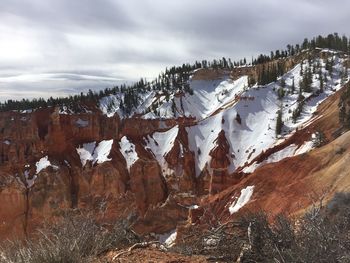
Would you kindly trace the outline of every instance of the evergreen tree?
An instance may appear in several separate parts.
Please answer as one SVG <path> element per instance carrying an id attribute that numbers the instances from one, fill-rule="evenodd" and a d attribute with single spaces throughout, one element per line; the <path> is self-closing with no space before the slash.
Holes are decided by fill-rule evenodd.
<path id="1" fill-rule="evenodd" d="M 280 111 L 279 109 L 277 113 L 276 126 L 276 136 L 280 134 L 281 134 L 283 125 L 282 116 L 282 109 L 280 109 Z"/>
<path id="2" fill-rule="evenodd" d="M 291 94 L 294 94 L 295 90 L 295 81 L 293 76 L 291 90 Z"/>
<path id="3" fill-rule="evenodd" d="M 319 73 L 320 88 L 320 93 L 323 93 L 324 89 L 324 82 L 323 77 L 321 69 Z"/>

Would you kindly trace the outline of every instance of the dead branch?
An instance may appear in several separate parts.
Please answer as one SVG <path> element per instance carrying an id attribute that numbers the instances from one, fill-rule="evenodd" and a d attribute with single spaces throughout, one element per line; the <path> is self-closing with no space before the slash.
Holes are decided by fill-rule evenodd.
<path id="1" fill-rule="evenodd" d="M 146 242 L 136 243 L 130 247 L 128 249 L 121 252 L 115 255 L 112 259 L 112 261 L 116 260 L 116 259 L 125 254 L 132 251 L 133 250 L 139 248 L 145 248 L 150 246 L 151 245 L 156 244 L 160 244 L 160 242 L 158 241 L 149 241 L 151 242 Z"/>

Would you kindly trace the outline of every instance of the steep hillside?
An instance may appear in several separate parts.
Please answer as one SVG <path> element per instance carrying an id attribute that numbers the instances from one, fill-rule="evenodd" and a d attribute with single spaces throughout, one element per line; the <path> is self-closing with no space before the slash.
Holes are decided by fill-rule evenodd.
<path id="1" fill-rule="evenodd" d="M 306 195 L 331 184 L 331 192 L 347 188 L 346 175 L 336 179 L 331 175 L 341 171 L 348 155 L 347 132 L 333 142 L 333 136 L 340 126 L 338 122 L 338 108 L 339 92 L 348 78 L 349 73 L 345 65 L 347 54 L 326 49 L 305 50 L 297 55 L 277 59 L 260 65 L 235 67 L 231 70 L 199 69 L 192 71 L 186 84 L 188 91 L 175 89 L 170 92 L 165 90 L 145 89 L 139 93 L 137 107 L 132 107 L 128 113 L 125 109 L 126 91 L 120 91 L 102 98 L 96 105 L 86 105 L 83 111 L 76 112 L 69 108 L 51 107 L 22 112 L 10 111 L 0 113 L 0 216 L 3 222 L 0 227 L 0 236 L 25 235 L 46 220 L 58 219 L 68 209 L 74 208 L 93 213 L 102 222 L 111 222 L 118 218 L 128 218 L 132 223 L 134 230 L 141 234 L 162 234 L 173 233 L 179 224 L 184 224 L 196 209 L 199 222 L 202 208 L 213 205 L 218 212 L 228 218 L 242 208 L 262 207 L 272 212 L 286 211 L 296 213 L 304 209 L 308 204 Z M 263 85 L 251 82 L 253 77 L 260 76 L 265 68 L 274 69 L 284 64 L 285 72 L 274 81 Z M 314 149 L 322 143 L 326 143 L 326 138 L 330 143 L 320 148 Z M 336 147 L 344 147 L 339 152 Z"/>
<path id="2" fill-rule="evenodd" d="M 322 116 L 304 127 L 289 138 L 291 145 L 317 131 L 325 133 L 329 142 L 320 147 L 316 147 L 305 153 L 295 155 L 294 149 L 278 160 L 269 157 L 263 161 L 264 165 L 259 165 L 252 173 L 245 175 L 239 183 L 215 195 L 202 200 L 202 204 L 198 208 L 196 220 L 208 207 L 220 217 L 226 220 L 233 219 L 238 211 L 242 212 L 251 210 L 262 209 L 269 212 L 271 216 L 283 213 L 296 216 L 306 210 L 321 199 L 325 203 L 338 192 L 346 192 L 350 191 L 349 171 L 347 165 L 350 147 L 349 143 L 350 131 L 344 133 L 334 140 L 333 134 L 339 126 L 338 113 L 338 104 L 340 92 L 338 92 L 320 105 L 316 116 Z M 203 216 L 202 221 L 208 220 Z"/>

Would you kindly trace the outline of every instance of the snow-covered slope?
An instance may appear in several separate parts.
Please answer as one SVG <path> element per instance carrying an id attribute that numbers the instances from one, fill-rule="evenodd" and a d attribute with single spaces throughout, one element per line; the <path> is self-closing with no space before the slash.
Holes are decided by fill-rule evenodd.
<path id="1" fill-rule="evenodd" d="M 178 126 L 174 126 L 174 127 L 165 132 L 157 132 L 152 135 L 153 136 L 148 136 L 145 140 L 146 144 L 145 148 L 151 151 L 154 155 L 158 162 L 162 168 L 163 172 L 163 175 L 166 175 L 172 172 L 170 169 L 168 169 L 167 163 L 164 157 L 165 157 L 167 153 L 171 150 L 174 144 L 176 136 L 177 136 L 178 132 Z"/>
<path id="2" fill-rule="evenodd" d="M 248 86 L 248 79 L 246 75 L 234 81 L 227 76 L 222 79 L 209 81 L 207 80 L 195 80 L 191 81 L 190 85 L 193 90 L 193 95 L 181 97 L 175 99 L 176 109 L 177 109 L 176 116 L 194 117 L 198 120 L 204 119 L 214 114 L 217 110 L 225 108 L 230 103 L 235 100 L 235 97 L 240 95 Z"/>
<path id="3" fill-rule="evenodd" d="M 216 145 L 216 140 L 220 131 L 224 131 L 229 147 L 228 157 L 231 163 L 228 170 L 230 174 L 240 167 L 245 167 L 244 172 L 252 172 L 258 166 L 263 164 L 252 163 L 251 167 L 247 167 L 256 157 L 273 147 L 280 144 L 290 137 L 297 129 L 307 125 L 312 122 L 313 114 L 316 110 L 318 105 L 329 96 L 341 88 L 341 74 L 343 70 L 343 59 L 334 54 L 332 58 L 334 62 L 332 73 L 325 69 L 325 61 L 320 58 L 315 58 L 310 65 L 308 60 L 303 61 L 281 77 L 277 81 L 264 86 L 255 86 L 248 88 L 247 76 L 243 76 L 234 81 L 227 78 L 212 80 L 194 80 L 189 83 L 194 91 L 192 95 L 187 94 L 173 98 L 176 106 L 176 111 L 172 117 L 186 116 L 196 118 L 196 124 L 186 127 L 190 149 L 195 155 L 195 163 L 196 176 L 199 176 L 205 167 L 209 167 L 211 158 L 209 153 Z M 164 133 L 156 133 L 151 137 L 146 138 L 148 142 L 146 148 L 152 151 L 162 167 L 168 167 L 163 157 L 172 147 L 177 128 Z M 287 149 L 281 149 L 263 163 L 275 162 L 287 157 L 303 153 L 312 149 L 312 142 L 310 137 L 303 145 L 286 145 Z M 300 83 L 303 77 L 301 73 L 310 69 L 312 73 L 312 82 L 310 92 L 300 92 Z M 280 135 L 276 135 L 277 112 L 282 110 L 282 120 L 284 124 Z M 170 103 L 166 103 L 159 106 L 160 112 L 166 112 L 165 108 L 171 111 Z M 327 77 L 321 91 L 320 71 L 323 77 Z M 157 118 L 153 113 L 148 113 L 142 118 Z M 301 110 L 300 114 L 292 117 L 298 106 Z M 170 117 L 168 113 L 160 116 L 166 118 Z M 281 90 L 283 90 L 283 96 L 281 96 Z M 318 68 L 314 70 L 316 64 Z"/>
<path id="4" fill-rule="evenodd" d="M 286 145 L 266 157 L 265 161 L 257 163 L 254 159 L 268 150 L 284 142 L 298 129 L 306 126 L 312 122 L 318 105 L 329 96 L 341 88 L 341 83 L 347 80 L 344 76 L 344 68 L 343 63 L 346 58 L 342 57 L 336 52 L 322 50 L 323 54 L 328 53 L 328 62 L 317 55 L 311 58 L 303 60 L 275 82 L 262 86 L 248 86 L 248 76 L 243 75 L 233 80 L 228 74 L 211 80 L 199 80 L 195 78 L 190 79 L 189 83 L 192 93 L 176 92 L 166 94 L 162 91 L 149 90 L 139 94 L 139 107 L 133 109 L 127 117 L 120 108 L 120 102 L 124 99 L 122 92 L 105 98 L 100 101 L 101 110 L 109 116 L 117 113 L 123 118 L 131 117 L 136 114 L 142 119 L 175 119 L 179 117 L 187 117 L 193 120 L 192 124 L 185 127 L 188 137 L 189 148 L 194 154 L 196 177 L 200 176 L 203 170 L 207 168 L 210 173 L 211 150 L 217 146 L 217 140 L 219 133 L 223 131 L 229 147 L 227 158 L 231 161 L 227 171 L 231 173 L 240 168 L 245 172 L 251 172 L 265 163 L 274 162 L 308 151 L 312 149 L 312 138 L 307 138 L 303 145 Z M 161 130 L 149 135 L 144 138 L 144 148 L 153 153 L 163 170 L 164 175 L 173 173 L 164 157 L 172 148 L 179 129 L 177 125 L 167 131 Z M 86 159 L 91 161 L 92 155 L 90 146 L 86 145 L 85 149 L 80 150 L 83 166 Z M 307 91 L 300 88 L 305 77 L 305 72 L 310 72 L 312 81 Z M 275 130 L 279 111 L 281 113 L 282 127 L 279 133 Z M 330 60 L 333 65 L 330 71 L 329 65 Z M 345 72 L 348 78 L 349 72 Z"/>

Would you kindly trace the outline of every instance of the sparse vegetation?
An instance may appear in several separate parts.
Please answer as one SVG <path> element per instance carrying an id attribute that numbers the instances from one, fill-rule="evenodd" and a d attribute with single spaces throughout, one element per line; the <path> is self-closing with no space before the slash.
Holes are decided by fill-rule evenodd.
<path id="1" fill-rule="evenodd" d="M 280 134 L 281 134 L 283 126 L 282 115 L 282 110 L 280 110 L 282 109 L 278 110 L 277 114 L 276 123 L 276 136 Z"/>
<path id="2" fill-rule="evenodd" d="M 321 200 L 313 205 L 311 209 L 300 220 L 294 221 L 282 214 L 276 216 L 273 221 L 266 212 L 248 213 L 239 219 L 215 227 L 207 231 L 196 230 L 192 229 L 193 233 L 188 232 L 188 236 L 184 236 L 172 250 L 186 254 L 197 254 L 208 255 L 208 258 L 215 260 L 222 260 L 231 262 L 239 259 L 239 262 L 283 262 L 288 263 L 307 262 L 323 262 L 327 263 L 338 262 L 350 262 L 350 193 L 339 193 L 324 207 Z"/>
<path id="3" fill-rule="evenodd" d="M 313 140 L 313 146 L 316 147 L 320 147 L 326 144 L 327 143 L 327 139 L 325 135 L 322 131 L 317 131 L 315 134 L 315 138 Z"/>
<path id="4" fill-rule="evenodd" d="M 102 254 L 112 249 L 126 247 L 132 244 L 140 241 L 138 236 L 131 230 L 126 222 L 122 221 L 118 222 L 112 226 L 104 226 L 96 222 L 92 217 L 79 215 L 79 216 L 66 215 L 60 223 L 49 225 L 38 231 L 35 236 L 22 242 L 18 241 L 12 242 L 3 242 L 0 247 L 0 263 L 75 263 L 96 262 L 96 258 Z"/>
<path id="5" fill-rule="evenodd" d="M 214 213 L 205 212 L 203 216 L 208 219 L 205 225 L 192 225 L 177 240 L 176 244 L 170 248 L 162 247 L 163 251 L 169 251 L 189 255 L 204 255 L 209 260 L 224 262 L 231 262 L 239 259 L 239 262 L 283 262 L 287 263 L 312 262 L 350 262 L 350 193 L 337 193 L 327 204 L 323 204 L 324 197 L 320 198 L 304 216 L 294 221 L 282 214 L 278 215 L 273 219 L 265 212 L 248 212 L 232 220 L 223 220 Z M 114 225 L 101 225 L 90 217 L 80 216 L 66 216 L 60 223 L 51 225 L 41 229 L 33 238 L 20 242 L 3 242 L 0 247 L 0 263 L 67 263 L 102 262 L 102 255 L 111 250 L 131 248 L 137 246 L 142 247 L 153 242 L 140 243 L 140 237 L 135 234 L 126 222 L 118 222 Z"/>
<path id="6" fill-rule="evenodd" d="M 292 115 L 292 119 L 295 124 L 296 122 L 296 121 L 301 114 L 303 110 L 303 107 L 305 103 L 303 98 L 302 98 L 298 101 L 298 103 L 297 108 L 293 110 Z M 301 96 L 302 97 L 302 94 Z"/>
<path id="7" fill-rule="evenodd" d="M 350 129 L 350 106 L 349 108 L 350 102 L 350 84 L 348 83 L 345 90 L 341 96 L 339 102 L 338 107 L 339 105 L 339 121 L 343 128 L 347 130 Z"/>

